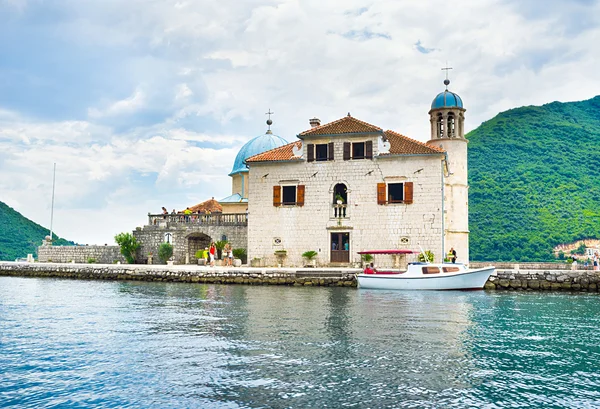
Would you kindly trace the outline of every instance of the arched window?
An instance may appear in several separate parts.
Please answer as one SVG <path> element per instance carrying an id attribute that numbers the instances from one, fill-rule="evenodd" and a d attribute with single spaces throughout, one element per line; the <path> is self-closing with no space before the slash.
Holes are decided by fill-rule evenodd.
<path id="1" fill-rule="evenodd" d="M 348 198 L 346 185 L 342 183 L 339 183 L 335 185 L 333 192 L 333 201 L 334 217 L 339 218 L 346 217 L 346 213 Z M 342 203 L 338 203 L 339 200 Z"/>
<path id="2" fill-rule="evenodd" d="M 444 130 L 443 115 L 440 113 L 438 113 L 437 118 L 437 130 L 438 138 L 443 138 L 444 136 Z"/>
<path id="3" fill-rule="evenodd" d="M 448 116 L 448 137 L 450 138 L 454 138 L 456 137 L 455 118 L 455 117 L 453 113 L 449 113 Z"/>

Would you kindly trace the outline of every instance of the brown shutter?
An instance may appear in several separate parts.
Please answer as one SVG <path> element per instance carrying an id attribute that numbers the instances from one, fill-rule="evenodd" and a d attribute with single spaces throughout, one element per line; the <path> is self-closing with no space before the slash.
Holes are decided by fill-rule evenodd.
<path id="1" fill-rule="evenodd" d="M 407 204 L 412 204 L 413 202 L 413 182 L 405 182 L 404 185 L 404 203 Z"/>
<path id="2" fill-rule="evenodd" d="M 378 183 L 377 186 L 377 204 L 382 205 L 386 204 L 386 184 L 384 183 Z"/>
<path id="3" fill-rule="evenodd" d="M 275 185 L 277 186 L 273 186 L 273 206 L 280 206 L 281 204 L 281 186 Z"/>
<path id="4" fill-rule="evenodd" d="M 307 144 L 307 161 L 310 162 L 314 161 L 314 144 Z"/>
<path id="5" fill-rule="evenodd" d="M 365 144 L 365 157 L 368 159 L 372 159 L 373 157 L 373 141 L 366 141 Z"/>
<path id="6" fill-rule="evenodd" d="M 296 200 L 296 205 L 298 206 L 302 206 L 304 205 L 305 191 L 305 185 L 298 185 L 296 195 L 297 195 Z"/>
<path id="7" fill-rule="evenodd" d="M 332 142 L 331 141 L 328 145 L 328 159 L 329 161 L 333 161 L 334 159 L 334 143 Z"/>
<path id="8" fill-rule="evenodd" d="M 343 149 L 343 160 L 350 160 L 350 154 L 351 146 L 350 142 L 344 142 Z"/>

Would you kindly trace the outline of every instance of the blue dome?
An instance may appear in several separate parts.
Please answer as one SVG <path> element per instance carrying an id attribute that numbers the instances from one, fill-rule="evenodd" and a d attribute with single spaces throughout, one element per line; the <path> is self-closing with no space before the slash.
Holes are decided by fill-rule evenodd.
<path id="1" fill-rule="evenodd" d="M 267 131 L 267 133 L 254 138 L 249 141 L 241 148 L 236 157 L 233 168 L 229 176 L 242 172 L 247 172 L 248 168 L 244 162 L 247 158 L 272 149 L 288 144 L 286 140 L 278 136 L 271 133 L 271 131 Z"/>
<path id="2" fill-rule="evenodd" d="M 463 103 L 461 98 L 456 94 L 447 90 L 438 94 L 434 99 L 431 106 L 431 109 L 443 108 L 448 107 L 454 107 L 463 108 Z"/>

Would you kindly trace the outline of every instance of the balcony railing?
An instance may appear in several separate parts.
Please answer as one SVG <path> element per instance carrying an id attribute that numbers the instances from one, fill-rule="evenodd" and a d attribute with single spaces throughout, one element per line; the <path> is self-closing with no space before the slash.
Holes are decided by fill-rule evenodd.
<path id="1" fill-rule="evenodd" d="M 342 218 L 346 218 L 348 217 L 347 212 L 347 204 L 334 204 L 332 205 L 333 213 L 333 217 L 338 219 Z"/>
<path id="2" fill-rule="evenodd" d="M 164 226 L 185 225 L 191 225 L 224 226 L 247 226 L 247 221 L 248 217 L 246 213 L 239 213 L 223 214 L 219 213 L 209 214 L 194 214 L 186 215 L 177 213 L 179 214 L 148 214 L 149 221 L 149 225 L 160 225 Z"/>

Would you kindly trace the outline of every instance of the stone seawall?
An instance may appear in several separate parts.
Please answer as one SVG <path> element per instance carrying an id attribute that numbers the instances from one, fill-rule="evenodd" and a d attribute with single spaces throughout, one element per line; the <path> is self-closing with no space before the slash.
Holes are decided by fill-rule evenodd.
<path id="1" fill-rule="evenodd" d="M 355 269 L 338 269 L 334 270 L 258 268 L 235 268 L 183 266 L 125 265 L 71 264 L 47 263 L 26 263 L 0 262 L 0 276 L 51 277 L 64 278 L 112 280 L 164 281 L 173 282 L 236 284 L 261 285 L 320 286 L 356 287 Z"/>
<path id="2" fill-rule="evenodd" d="M 160 281 L 181 282 L 262 285 L 315 286 L 334 286 L 357 287 L 355 275 L 360 269 L 338 268 L 333 269 L 317 268 L 304 269 L 282 268 L 261 268 L 243 267 L 237 268 L 186 266 L 130 265 L 123 264 L 117 265 L 41 263 L 28 263 L 0 262 L 0 276 L 53 277 L 83 279 Z M 508 270 L 499 269 L 488 281 L 485 286 L 485 290 L 500 290 L 598 292 L 600 287 L 600 271 L 528 270 Z"/>
<path id="3" fill-rule="evenodd" d="M 496 274 L 490 277 L 485 286 L 486 290 L 527 290 L 544 291 L 548 290 L 559 291 L 572 291 L 597 292 L 600 284 L 600 271 L 576 270 L 577 271 L 554 270 L 496 270 Z"/>

